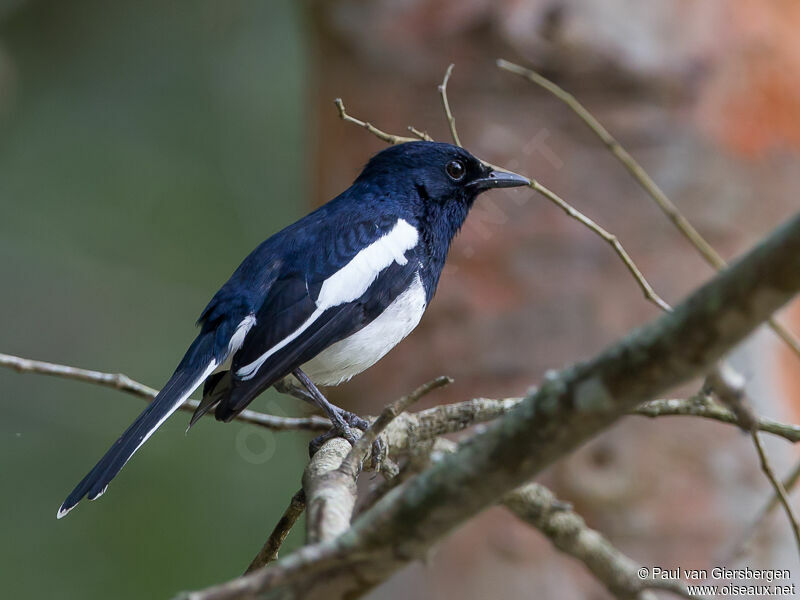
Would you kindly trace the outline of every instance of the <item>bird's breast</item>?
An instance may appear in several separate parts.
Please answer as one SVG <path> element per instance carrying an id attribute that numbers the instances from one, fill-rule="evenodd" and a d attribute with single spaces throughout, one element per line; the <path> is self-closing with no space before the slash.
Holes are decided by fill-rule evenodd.
<path id="1" fill-rule="evenodd" d="M 352 335 L 335 343 L 300 368 L 318 385 L 323 386 L 338 385 L 372 366 L 401 341 L 417 326 L 426 308 L 426 292 L 418 272 L 409 287 L 403 292 L 377 317 L 367 325 Z"/>

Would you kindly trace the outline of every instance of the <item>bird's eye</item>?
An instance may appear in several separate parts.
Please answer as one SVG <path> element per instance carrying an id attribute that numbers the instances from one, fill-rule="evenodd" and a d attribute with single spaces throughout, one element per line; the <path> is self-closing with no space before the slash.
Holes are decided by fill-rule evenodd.
<path id="1" fill-rule="evenodd" d="M 461 180 L 464 176 L 466 172 L 465 166 L 460 160 L 454 160 L 449 162 L 446 166 L 446 171 L 449 177 L 455 181 Z"/>

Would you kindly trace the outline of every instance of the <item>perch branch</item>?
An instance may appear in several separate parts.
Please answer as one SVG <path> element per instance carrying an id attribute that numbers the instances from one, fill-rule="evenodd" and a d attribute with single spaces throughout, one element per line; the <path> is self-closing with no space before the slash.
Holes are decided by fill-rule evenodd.
<path id="1" fill-rule="evenodd" d="M 356 478 L 373 442 L 396 417 L 429 392 L 450 383 L 451 379 L 447 377 L 440 377 L 421 386 L 409 394 L 389 404 L 352 447 L 343 439 L 335 438 L 325 443 L 313 456 L 304 473 L 303 483 L 308 505 L 308 542 L 313 543 L 331 539 L 348 529 L 356 499 Z"/>
<path id="2" fill-rule="evenodd" d="M 370 427 L 359 439 L 340 465 L 339 470 L 355 479 L 361 468 L 363 462 L 370 450 L 371 446 L 391 423 L 411 406 L 433 390 L 449 385 L 454 380 L 445 376 L 441 376 L 422 385 L 410 393 L 387 405 Z"/>
<path id="3" fill-rule="evenodd" d="M 339 471 L 341 463 L 351 450 L 349 442 L 342 438 L 337 437 L 329 440 L 320 447 L 310 460 L 303 474 L 303 485 L 307 506 L 307 543 L 312 544 L 333 539 L 348 529 L 357 494 L 355 478 Z"/>

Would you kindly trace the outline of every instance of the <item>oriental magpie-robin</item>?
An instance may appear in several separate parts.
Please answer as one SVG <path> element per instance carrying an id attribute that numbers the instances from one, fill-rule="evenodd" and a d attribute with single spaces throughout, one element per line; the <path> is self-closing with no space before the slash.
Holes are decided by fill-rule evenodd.
<path id="1" fill-rule="evenodd" d="M 203 399 L 189 425 L 214 407 L 217 420 L 230 421 L 269 386 L 316 403 L 331 419 L 336 433 L 353 441 L 351 427 L 366 428 L 367 422 L 330 404 L 315 386 L 338 385 L 373 365 L 416 327 L 435 292 L 452 239 L 461 227 L 478 194 L 488 189 L 529 185 L 528 178 L 489 167 L 463 149 L 449 144 L 417 141 L 390 147 L 373 157 L 349 189 L 315 211 L 267 239 L 244 260 L 199 316 L 200 332 L 162 390 L 69 495 L 57 513 L 62 518 L 86 495 L 91 501 L 103 494 L 109 483 L 155 430 L 204 382 Z"/>

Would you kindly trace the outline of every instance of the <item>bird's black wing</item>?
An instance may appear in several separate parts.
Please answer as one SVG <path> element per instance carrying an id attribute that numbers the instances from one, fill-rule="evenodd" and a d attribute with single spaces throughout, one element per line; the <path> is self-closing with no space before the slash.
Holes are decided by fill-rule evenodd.
<path id="1" fill-rule="evenodd" d="M 363 265 L 352 265 L 358 253 L 336 271 L 328 270 L 328 277 L 311 279 L 307 273 L 285 273 L 274 283 L 264 304 L 256 314 L 256 323 L 233 358 L 228 393 L 217 401 L 216 417 L 221 420 L 230 420 L 261 392 L 333 344 L 357 332 L 375 319 L 402 293 L 409 288 L 420 270 L 420 254 L 411 229 L 404 241 L 397 233 L 395 247 L 387 253 L 374 252 L 373 260 L 365 260 Z M 393 234 L 389 233 L 381 239 L 385 240 Z M 403 221 L 402 227 L 412 227 Z M 366 279 L 370 280 L 362 292 Z"/>

